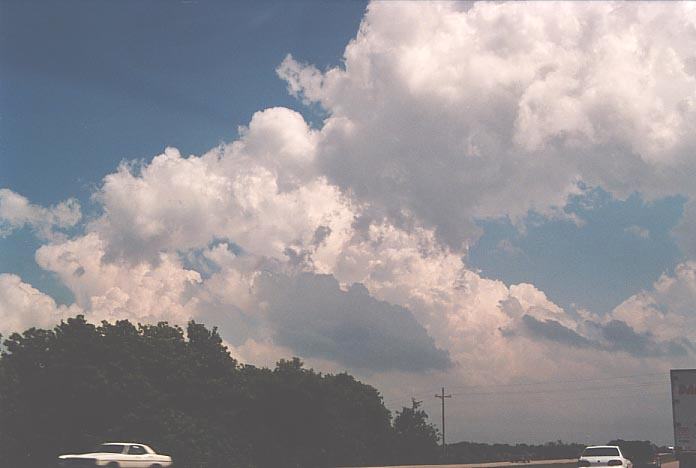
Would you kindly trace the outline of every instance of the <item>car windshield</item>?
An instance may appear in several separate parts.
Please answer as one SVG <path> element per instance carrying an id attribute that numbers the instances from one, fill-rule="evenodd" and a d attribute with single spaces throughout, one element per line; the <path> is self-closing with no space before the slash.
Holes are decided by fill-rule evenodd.
<path id="1" fill-rule="evenodd" d="M 123 445 L 113 444 L 103 444 L 99 446 L 98 446 L 96 450 L 96 452 L 105 453 L 122 453 L 123 451 L 124 446 Z"/>
<path id="2" fill-rule="evenodd" d="M 583 453 L 583 457 L 588 457 L 615 456 L 619 456 L 619 452 L 618 449 L 611 447 L 594 447 L 590 448 L 586 448 Z"/>

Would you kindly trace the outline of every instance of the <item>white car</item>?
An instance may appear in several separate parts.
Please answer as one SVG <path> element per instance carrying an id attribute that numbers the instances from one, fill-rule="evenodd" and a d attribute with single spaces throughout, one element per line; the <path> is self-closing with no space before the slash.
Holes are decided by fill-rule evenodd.
<path id="1" fill-rule="evenodd" d="M 117 468 L 166 468 L 172 466 L 172 459 L 168 456 L 155 453 L 153 449 L 146 445 L 137 443 L 124 442 L 122 443 L 106 443 L 99 446 L 94 452 L 82 454 L 59 455 L 59 466 L 62 468 L 78 468 L 100 466 L 98 467 Z"/>
<path id="2" fill-rule="evenodd" d="M 629 459 L 625 458 L 618 446 L 587 446 L 584 450 L 578 462 L 578 467 L 617 467 L 632 468 L 633 464 Z"/>

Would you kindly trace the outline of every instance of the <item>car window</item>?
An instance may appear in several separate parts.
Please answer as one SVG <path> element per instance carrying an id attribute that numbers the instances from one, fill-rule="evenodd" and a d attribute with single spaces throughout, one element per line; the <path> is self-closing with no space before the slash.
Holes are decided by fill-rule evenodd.
<path id="1" fill-rule="evenodd" d="M 135 445 L 131 445 L 129 448 L 128 454 L 133 455 L 142 455 L 146 453 L 146 451 L 143 446 Z"/>
<path id="2" fill-rule="evenodd" d="M 96 452 L 105 453 L 123 453 L 124 447 L 123 445 L 115 444 L 102 444 L 97 448 Z"/>
<path id="3" fill-rule="evenodd" d="M 592 457 L 609 456 L 620 456 L 619 449 L 612 447 L 593 447 L 591 448 L 586 448 L 583 452 L 583 456 L 587 457 L 588 456 Z"/>

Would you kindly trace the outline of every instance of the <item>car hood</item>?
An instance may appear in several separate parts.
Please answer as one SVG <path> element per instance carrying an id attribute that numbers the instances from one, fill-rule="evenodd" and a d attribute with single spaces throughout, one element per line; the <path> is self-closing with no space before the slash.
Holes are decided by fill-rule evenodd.
<path id="1" fill-rule="evenodd" d="M 102 453 L 94 452 L 96 453 L 76 454 L 70 454 L 60 455 L 59 457 L 60 459 L 67 458 L 94 458 L 98 456 L 112 455 L 116 455 L 112 453 Z"/>
<path id="2" fill-rule="evenodd" d="M 69 454 L 61 455 L 57 458 L 62 459 L 68 458 L 89 459 L 93 458 L 106 459 L 117 459 L 124 454 L 118 453 L 117 454 L 110 452 L 93 452 L 95 453 L 75 454 Z M 151 456 L 162 460 L 162 461 L 171 460 L 171 457 L 167 455 L 157 454 L 150 454 Z"/>

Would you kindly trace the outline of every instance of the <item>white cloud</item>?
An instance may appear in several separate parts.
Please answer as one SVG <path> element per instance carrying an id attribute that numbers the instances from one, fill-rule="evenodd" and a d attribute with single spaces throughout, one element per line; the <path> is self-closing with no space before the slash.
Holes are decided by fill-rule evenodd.
<path id="1" fill-rule="evenodd" d="M 287 247 L 303 248 L 312 243 L 318 229 L 323 228 L 328 233 L 318 248 L 317 260 L 341 243 L 352 221 L 353 213 L 350 200 L 322 177 L 314 176 L 303 168 L 311 162 L 315 136 L 298 113 L 286 109 L 274 108 L 255 114 L 240 140 L 213 150 L 201 157 L 182 157 L 176 149 L 168 149 L 149 164 L 139 167 L 122 165 L 117 172 L 106 177 L 102 188 L 94 197 L 104 207 L 104 215 L 92 223 L 91 227 L 106 241 L 109 255 L 156 259 L 160 251 L 202 248 L 215 239 L 231 239 L 245 251 L 274 258 L 284 258 Z"/>
<path id="2" fill-rule="evenodd" d="M 192 315 L 189 309 L 195 305 L 195 299 L 191 298 L 189 289 L 202 281 L 199 273 L 182 267 L 177 255 L 161 254 L 156 264 L 144 261 L 135 264 L 122 260 L 106 261 L 104 243 L 96 233 L 89 233 L 84 236 L 60 243 L 43 245 L 36 253 L 36 261 L 43 268 L 57 274 L 60 279 L 75 295 L 77 306 L 86 311 L 86 315 L 93 320 L 129 318 L 138 321 L 155 323 L 163 320 L 184 324 Z"/>
<path id="3" fill-rule="evenodd" d="M 71 198 L 48 208 L 43 207 L 30 203 L 28 199 L 8 189 L 2 188 L 0 192 L 0 237 L 4 236 L 17 229 L 27 226 L 31 227 L 41 238 L 48 239 L 54 237 L 57 229 L 63 229 L 75 226 L 81 219 L 80 203 L 75 199 Z"/>
<path id="4" fill-rule="evenodd" d="M 6 338 L 11 332 L 21 332 L 31 327 L 51 327 L 58 323 L 61 319 L 73 316 L 80 313 L 81 309 L 75 305 L 68 306 L 58 305 L 52 298 L 24 282 L 18 275 L 2 273 L 0 277 L 0 333 Z"/>
<path id="5" fill-rule="evenodd" d="M 549 214 L 577 190 L 577 181 L 600 186 L 621 197 L 638 190 L 649 197 L 677 193 L 695 195 L 689 176 L 695 172 L 696 79 L 691 66 L 696 48 L 696 11 L 691 4 L 581 2 L 573 3 L 477 3 L 470 8 L 456 3 L 412 2 L 377 2 L 370 4 L 357 37 L 345 48 L 345 65 L 321 72 L 288 56 L 277 70 L 292 93 L 320 104 L 330 113 L 321 133 L 318 162 L 329 178 L 370 203 L 380 205 L 396 220 L 406 209 L 437 230 L 453 247 L 477 237 L 472 217 L 524 216 L 530 209 Z"/>
<path id="6" fill-rule="evenodd" d="M 663 274 L 654 284 L 652 289 L 641 292 L 629 298 L 613 310 L 611 318 L 622 320 L 640 332 L 649 333 L 662 340 L 670 340 L 688 338 L 696 345 L 696 311 L 693 306 L 696 302 L 696 261 L 687 261 L 677 266 L 673 274 Z"/>

